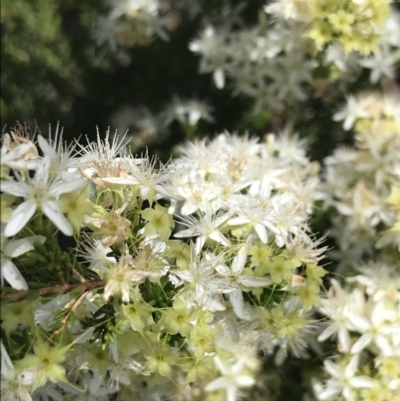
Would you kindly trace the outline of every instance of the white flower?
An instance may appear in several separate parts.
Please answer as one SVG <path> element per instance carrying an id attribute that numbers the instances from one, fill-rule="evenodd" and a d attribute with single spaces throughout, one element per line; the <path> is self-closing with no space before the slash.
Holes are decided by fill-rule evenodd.
<path id="1" fill-rule="evenodd" d="M 36 168 L 36 163 L 38 155 L 36 147 L 29 137 L 29 135 L 20 134 L 11 131 L 11 134 L 5 134 L 2 139 L 2 146 L 0 152 L 1 160 L 1 164 L 7 165 L 10 168 L 23 170 Z"/>
<path id="2" fill-rule="evenodd" d="M 286 247 L 291 253 L 295 259 L 308 264 L 317 264 L 321 259 L 325 257 L 324 253 L 329 248 L 326 246 L 321 248 L 317 248 L 320 244 L 324 242 L 327 236 L 327 234 L 318 239 L 314 239 L 309 236 L 304 230 L 299 230 L 299 232 L 294 235 L 290 234 L 284 238 Z"/>
<path id="3" fill-rule="evenodd" d="M 248 275 L 244 270 L 247 259 L 247 248 L 245 244 L 240 249 L 238 253 L 232 261 L 232 265 L 230 269 L 225 264 L 217 264 L 216 269 L 220 275 L 228 279 L 236 287 L 235 291 L 229 293 L 228 295 L 233 307 L 234 311 L 239 318 L 245 318 L 245 313 L 244 308 L 245 306 L 242 293 L 242 287 L 265 287 L 271 284 L 271 280 L 267 278 Z"/>
<path id="4" fill-rule="evenodd" d="M 89 236 L 87 233 L 83 233 L 81 237 L 82 239 L 81 245 L 82 249 L 78 250 L 78 254 L 85 258 L 89 263 L 89 268 L 97 273 L 106 271 L 107 267 L 118 262 L 114 256 L 106 256 L 113 251 L 110 247 L 104 246 L 102 242 Z"/>
<path id="5" fill-rule="evenodd" d="M 238 389 L 242 387 L 251 387 L 255 383 L 255 379 L 250 376 L 242 374 L 244 366 L 244 358 L 239 359 L 234 365 L 228 365 L 222 361 L 220 357 L 216 356 L 214 359 L 216 365 L 222 376 L 212 381 L 205 386 L 205 391 L 209 392 L 221 389 L 225 389 L 226 393 L 226 401 L 237 401 Z"/>
<path id="6" fill-rule="evenodd" d="M 355 98 L 355 97 L 350 95 L 347 99 L 347 103 L 342 110 L 334 114 L 333 119 L 335 121 L 340 121 L 344 120 L 343 128 L 346 130 L 350 130 L 353 126 L 357 119 L 362 118 L 368 118 L 369 114 L 366 108 L 366 102 Z"/>
<path id="7" fill-rule="evenodd" d="M 45 237 L 40 235 L 32 236 L 21 239 L 10 241 L 4 236 L 4 225 L 2 222 L 1 225 L 1 284 L 4 285 L 4 279 L 10 284 L 12 288 L 19 290 L 28 290 L 28 284 L 15 265 L 12 261 L 12 259 L 21 255 L 34 249 L 33 243 L 38 242 L 45 243 Z"/>
<path id="8" fill-rule="evenodd" d="M 358 353 L 368 346 L 373 343 L 379 348 L 383 356 L 390 356 L 394 355 L 394 351 L 390 339 L 395 332 L 400 333 L 398 326 L 396 329 L 394 322 L 391 322 L 393 313 L 389 310 L 386 309 L 384 301 L 382 300 L 375 305 L 370 318 L 370 321 L 360 316 L 352 316 L 352 319 L 359 332 L 363 333 L 361 337 L 355 342 L 351 349 L 351 353 Z"/>
<path id="9" fill-rule="evenodd" d="M 223 189 L 221 186 L 208 183 L 202 175 L 197 173 L 190 177 L 185 177 L 185 181 L 175 183 L 175 189 L 179 196 L 184 198 L 183 204 L 181 208 L 181 214 L 185 216 L 190 215 L 199 210 L 203 211 L 208 203 L 216 199 Z"/>
<path id="10" fill-rule="evenodd" d="M 374 383 L 371 378 L 364 376 L 356 376 L 356 372 L 358 367 L 358 355 L 355 355 L 347 366 L 343 367 L 336 364 L 329 360 L 324 361 L 325 370 L 333 377 L 328 380 L 323 391 L 317 395 L 318 399 L 322 401 L 329 400 L 338 400 L 337 396 L 342 395 L 346 401 L 351 401 L 355 400 L 355 389 L 362 388 L 368 388 L 372 387 Z"/>
<path id="11" fill-rule="evenodd" d="M 1 151 L 1 164 L 7 165 L 10 167 L 15 167 L 15 164 L 14 164 L 17 160 L 31 149 L 31 145 L 27 143 L 22 143 L 18 145 L 15 148 L 8 151 L 6 146 L 2 146 Z"/>
<path id="12" fill-rule="evenodd" d="M 304 225 L 304 218 L 297 208 L 297 206 L 290 197 L 290 194 L 284 194 L 280 195 L 275 195 L 271 200 L 271 208 L 269 214 L 264 219 L 264 223 L 275 235 L 275 241 L 278 247 L 284 246 L 284 240 L 289 234 L 289 232 L 296 234 L 300 226 Z"/>
<path id="13" fill-rule="evenodd" d="M 15 196 L 25 198 L 25 201 L 20 204 L 13 212 L 5 230 L 6 237 L 10 237 L 19 233 L 24 227 L 35 213 L 38 207 L 41 208 L 42 212 L 55 224 L 60 231 L 69 236 L 73 235 L 73 230 L 71 225 L 62 213 L 58 203 L 58 199 L 61 194 L 74 191 L 82 187 L 85 183 L 85 179 L 75 179 L 68 181 L 49 181 L 49 163 L 43 163 L 36 172 L 35 176 L 31 181 L 30 185 L 22 181 L 1 181 L 1 191 L 8 193 Z"/>
<path id="14" fill-rule="evenodd" d="M 59 383 L 59 386 L 65 390 L 70 394 L 73 394 L 73 401 L 108 401 L 109 399 L 108 395 L 113 393 L 118 390 L 113 387 L 105 385 L 103 378 L 99 374 L 94 371 L 90 371 L 85 369 L 82 374 L 82 378 L 83 389 L 80 389 L 74 386 L 69 385 L 65 383 Z"/>
<path id="15" fill-rule="evenodd" d="M 229 46 L 227 46 L 227 39 L 230 33 L 226 30 L 222 29 L 216 30 L 212 26 L 208 26 L 202 33 L 201 37 L 191 42 L 189 46 L 190 50 L 194 52 L 201 53 L 203 57 L 200 64 L 200 71 L 204 73 L 209 72 L 213 72 L 214 81 L 217 88 L 222 89 L 225 84 L 225 69 L 227 65 Z"/>
<path id="16" fill-rule="evenodd" d="M 400 299 L 400 275 L 397 269 L 393 266 L 382 263 L 371 263 L 366 266 L 363 266 L 357 269 L 361 273 L 354 277 L 347 278 L 347 281 L 351 282 L 355 281 L 364 286 L 367 294 L 376 302 L 384 299 L 388 297 L 395 299 Z"/>
<path id="17" fill-rule="evenodd" d="M 184 221 L 182 218 L 182 223 L 189 227 L 175 234 L 174 237 L 179 238 L 191 238 L 199 235 L 199 237 L 196 242 L 196 250 L 198 254 L 205 243 L 206 239 L 211 239 L 224 246 L 228 246 L 230 242 L 221 232 L 219 228 L 228 220 L 230 214 L 216 214 L 210 206 L 205 209 L 204 213 L 201 213 L 198 221 L 194 216 L 185 216 Z"/>
<path id="18" fill-rule="evenodd" d="M 51 326 L 55 323 L 54 316 L 55 313 L 60 311 L 71 299 L 69 293 L 57 296 L 49 302 L 44 304 L 40 303 L 34 312 L 35 322 L 40 325 L 46 330 L 50 330 Z"/>
<path id="19" fill-rule="evenodd" d="M 366 59 L 360 60 L 359 64 L 364 67 L 371 69 L 370 80 L 371 83 L 377 83 L 382 75 L 386 76 L 390 78 L 394 78 L 394 72 L 393 67 L 396 61 L 396 57 L 392 54 L 387 51 L 377 51 L 373 53 L 372 57 Z"/>
<path id="20" fill-rule="evenodd" d="M 363 303 L 358 301 L 363 300 L 363 294 L 359 291 L 355 291 L 350 295 L 345 292 L 340 286 L 340 285 L 336 280 L 332 280 L 332 286 L 328 293 L 328 299 L 322 299 L 323 308 L 320 308 L 322 312 L 329 317 L 329 326 L 318 336 L 318 341 L 322 342 L 336 334 L 338 335 L 339 345 L 344 352 L 349 352 L 351 347 L 351 340 L 349 331 L 355 328 L 349 322 L 349 310 L 352 310 L 352 305 L 354 305 L 357 301 L 362 307 Z"/>
<path id="21" fill-rule="evenodd" d="M 72 157 L 76 146 L 77 145 L 73 143 L 68 146 L 62 144 L 62 129 L 59 136 L 59 126 L 57 125 L 53 141 L 52 138 L 48 141 L 38 134 L 38 143 L 44 155 L 44 163 L 48 163 L 50 179 L 59 177 L 66 180 L 70 180 L 72 178 L 71 171 L 75 172 L 77 168 L 87 163 L 92 159 L 94 159 L 94 155 L 88 155 L 80 157 Z"/>
<path id="22" fill-rule="evenodd" d="M 12 362 L 2 342 L 0 342 L 1 352 L 1 390 L 0 392 L 2 400 L 13 401 L 32 401 L 29 390 L 34 381 L 34 374 L 26 369 L 21 372 L 16 371 Z"/>
<path id="23" fill-rule="evenodd" d="M 268 242 L 268 235 L 266 227 L 266 223 L 265 219 L 267 215 L 267 207 L 268 205 L 265 200 L 246 197 L 245 202 L 244 200 L 239 202 L 237 216 L 232 218 L 227 221 L 227 224 L 233 226 L 243 225 L 247 225 L 254 228 L 254 229 L 261 241 L 265 244 Z"/>
<path id="24" fill-rule="evenodd" d="M 111 264 L 105 272 L 105 277 L 104 279 L 106 283 L 103 296 L 106 301 L 113 295 L 121 295 L 122 301 L 125 303 L 129 303 L 131 290 L 135 284 L 137 285 L 143 281 L 147 277 L 152 274 L 150 272 L 136 269 L 132 262 L 132 257 L 125 248 L 125 254 L 120 257 L 119 261 L 115 264 Z"/>
<path id="25" fill-rule="evenodd" d="M 333 43 L 327 47 L 325 54 L 325 60 L 324 64 L 327 65 L 334 63 L 336 67 L 340 69 L 341 71 L 345 71 L 346 69 L 346 64 L 347 58 L 343 48 L 339 43 Z"/>
<path id="26" fill-rule="evenodd" d="M 178 97 L 174 97 L 170 105 L 166 109 L 164 113 L 165 124 L 168 125 L 175 119 L 182 123 L 188 124 L 192 126 L 196 125 L 200 119 L 210 122 L 214 121 L 211 115 L 212 108 L 204 102 L 196 99 L 182 100 Z"/>
<path id="27" fill-rule="evenodd" d="M 163 164 L 155 157 L 151 158 L 150 159 L 147 153 L 143 158 L 140 159 L 140 164 L 138 165 L 136 160 L 128 159 L 129 168 L 127 170 L 125 175 L 121 177 L 109 177 L 103 178 L 103 181 L 110 183 L 135 186 L 139 188 L 140 196 L 142 200 L 149 200 L 151 203 L 155 198 L 158 199 L 164 196 L 171 197 L 171 193 L 167 189 L 167 185 L 172 175 L 168 166 Z"/>
<path id="28" fill-rule="evenodd" d="M 206 298 L 216 294 L 228 293 L 236 290 L 236 286 L 230 284 L 228 280 L 224 277 L 218 278 L 217 273 L 218 269 L 215 267 L 221 263 L 220 257 L 210 253 L 206 254 L 203 258 L 200 258 L 196 251 L 195 246 L 191 242 L 191 261 L 188 269 L 179 271 L 175 270 L 173 273 L 183 281 L 191 283 L 195 290 L 198 301 L 202 301 Z"/>
<path id="29" fill-rule="evenodd" d="M 32 395 L 33 397 L 33 401 L 63 401 L 64 399 L 59 387 L 56 384 L 49 382 L 42 386 L 36 389 Z"/>

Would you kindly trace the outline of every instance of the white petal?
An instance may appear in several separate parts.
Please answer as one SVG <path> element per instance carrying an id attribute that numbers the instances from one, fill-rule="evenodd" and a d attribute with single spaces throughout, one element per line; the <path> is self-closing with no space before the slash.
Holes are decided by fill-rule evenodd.
<path id="1" fill-rule="evenodd" d="M 228 225 L 230 225 L 234 226 L 239 225 L 248 224 L 250 220 L 247 218 L 240 217 L 236 217 L 236 218 L 229 219 L 227 222 Z"/>
<path id="2" fill-rule="evenodd" d="M 246 263 L 247 257 L 247 248 L 246 246 L 242 246 L 239 251 L 237 255 L 233 260 L 232 265 L 232 272 L 237 275 L 238 274 L 242 272 Z"/>
<path id="3" fill-rule="evenodd" d="M 25 369 L 19 374 L 18 379 L 19 383 L 20 383 L 25 386 L 31 386 L 34 382 L 37 374 L 37 370 L 38 368 L 33 367 L 31 368 L 27 368 Z"/>
<path id="4" fill-rule="evenodd" d="M 13 288 L 19 290 L 26 290 L 29 288 L 27 283 L 15 265 L 11 260 L 3 259 L 1 261 L 2 265 L 1 266 L 1 271 L 2 279 L 4 278 L 11 286 Z"/>
<path id="5" fill-rule="evenodd" d="M 217 356 L 214 358 L 214 362 L 221 374 L 226 375 L 228 372 L 224 364 L 219 356 Z"/>
<path id="6" fill-rule="evenodd" d="M 339 343 L 345 352 L 347 352 L 350 350 L 351 342 L 350 336 L 348 330 L 343 328 L 341 328 L 338 333 L 338 335 Z"/>
<path id="7" fill-rule="evenodd" d="M 51 158 L 54 158 L 56 155 L 55 149 L 49 144 L 47 140 L 46 140 L 40 135 L 38 135 L 38 143 L 44 155 Z"/>
<path id="8" fill-rule="evenodd" d="M 328 387 L 320 393 L 318 395 L 318 399 L 322 401 L 328 400 L 332 400 L 335 398 L 331 398 L 338 395 L 339 395 L 341 391 L 341 389 L 336 387 L 332 388 L 333 387 Z"/>
<path id="9" fill-rule="evenodd" d="M 237 288 L 238 287 L 225 281 L 221 279 L 213 279 L 213 280 L 209 282 L 205 285 L 211 292 L 218 293 L 230 293 L 236 290 Z"/>
<path id="10" fill-rule="evenodd" d="M 350 362 L 346 367 L 344 371 L 344 373 L 346 377 L 350 377 L 354 376 L 355 372 L 357 371 L 359 360 L 359 355 L 357 354 L 353 356 Z"/>
<path id="11" fill-rule="evenodd" d="M 188 228 L 190 229 L 186 229 L 179 231 L 180 232 L 174 234 L 174 237 L 177 238 L 190 238 L 199 235 L 199 231 L 194 228 Z"/>
<path id="12" fill-rule="evenodd" d="M 248 276 L 244 275 L 239 278 L 240 283 L 248 287 L 266 287 L 270 285 L 271 284 L 271 280 L 267 278 L 259 277 Z"/>
<path id="13" fill-rule="evenodd" d="M 237 398 L 237 388 L 231 385 L 226 387 L 226 401 L 238 401 Z"/>
<path id="14" fill-rule="evenodd" d="M 1 354 L 1 375 L 3 376 L 12 378 L 14 375 L 15 370 L 12 362 L 1 340 L 0 344 Z"/>
<path id="15" fill-rule="evenodd" d="M 189 112 L 189 116 L 188 121 L 189 119 L 189 125 L 193 126 L 194 124 L 195 126 L 200 119 L 201 117 L 201 112 L 198 110 L 191 110 L 193 111 Z"/>
<path id="16" fill-rule="evenodd" d="M 339 378 L 341 377 L 341 373 L 336 364 L 329 360 L 325 360 L 323 363 L 326 370 L 331 376 L 335 378 Z"/>
<path id="17" fill-rule="evenodd" d="M 31 144 L 24 143 L 19 145 L 4 155 L 3 154 L 1 160 L 2 164 L 7 164 L 8 161 L 13 161 L 11 160 L 17 159 L 27 152 L 28 152 L 31 147 Z"/>
<path id="18" fill-rule="evenodd" d="M 218 89 L 222 89 L 223 88 L 225 84 L 225 80 L 224 71 L 221 69 L 216 69 L 218 70 L 214 71 L 213 76 L 215 84 Z"/>
<path id="19" fill-rule="evenodd" d="M 75 339 L 74 343 L 80 344 L 89 341 L 92 336 L 95 329 L 95 327 L 90 327 L 90 328 L 86 330 Z"/>
<path id="20" fill-rule="evenodd" d="M 224 264 L 217 264 L 214 268 L 218 273 L 218 274 L 223 276 L 225 277 L 229 277 L 231 273 L 231 272 L 228 267 Z"/>
<path id="21" fill-rule="evenodd" d="M 136 178 L 132 176 L 127 176 L 129 177 L 108 177 L 102 178 L 102 181 L 106 182 L 111 183 L 126 185 L 135 185 L 139 184 L 139 182 Z"/>
<path id="22" fill-rule="evenodd" d="M 225 306 L 222 303 L 215 299 L 205 294 L 204 293 L 201 299 L 201 303 L 200 303 L 203 307 L 207 307 L 210 311 L 222 311 L 226 310 Z"/>
<path id="23" fill-rule="evenodd" d="M 68 236 L 72 236 L 73 230 L 70 224 L 61 211 L 57 203 L 53 201 L 48 200 L 48 201 L 43 202 L 42 207 L 43 212 L 54 224 L 63 234 Z"/>
<path id="24" fill-rule="evenodd" d="M 233 309 L 235 313 L 239 318 L 243 318 L 244 312 L 244 302 L 242 293 L 240 289 L 238 289 L 228 295 L 231 302 Z"/>
<path id="25" fill-rule="evenodd" d="M 222 234 L 219 230 L 213 230 L 209 235 L 210 238 L 219 243 L 222 245 L 226 246 L 230 245 L 230 241 L 225 237 Z"/>
<path id="26" fill-rule="evenodd" d="M 375 339 L 375 342 L 378 347 L 382 352 L 382 354 L 386 356 L 390 356 L 393 355 L 393 348 L 390 344 L 388 340 L 388 339 L 381 335 L 377 335 Z"/>
<path id="27" fill-rule="evenodd" d="M 14 258 L 19 256 L 34 249 L 33 243 L 36 242 L 44 243 L 46 239 L 44 236 L 39 235 L 35 235 L 18 240 L 11 241 L 6 247 L 4 252 L 8 257 Z"/>
<path id="28" fill-rule="evenodd" d="M 5 236 L 10 237 L 19 233 L 31 218 L 34 214 L 36 210 L 36 206 L 35 202 L 31 201 L 26 201 L 21 204 L 14 210 L 8 223 L 5 229 Z"/>
<path id="29" fill-rule="evenodd" d="M 72 192 L 83 187 L 85 185 L 86 181 L 87 180 L 81 179 L 74 179 L 76 180 L 66 181 L 60 181 L 52 185 L 49 189 L 49 193 L 54 196 L 58 196 L 64 193 Z"/>
<path id="30" fill-rule="evenodd" d="M 257 223 L 254 226 L 255 230 L 261 241 L 265 244 L 268 242 L 268 238 L 267 231 L 264 225 Z"/>
<path id="31" fill-rule="evenodd" d="M 184 271 L 175 271 L 174 274 L 180 278 L 180 279 L 184 281 L 189 282 L 193 281 L 193 275 L 190 271 L 186 270 Z"/>
<path id="32" fill-rule="evenodd" d="M 360 376 L 358 377 L 354 377 L 350 379 L 350 384 L 355 388 L 370 388 L 374 386 L 374 382 L 373 379 L 370 378 L 365 376 Z"/>
<path id="33" fill-rule="evenodd" d="M 206 237 L 204 236 L 199 236 L 196 241 L 195 243 L 195 247 L 194 247 L 196 254 L 200 254 L 201 251 L 205 243 Z"/>
<path id="34" fill-rule="evenodd" d="M 324 341 L 329 338 L 336 333 L 336 328 L 333 326 L 329 326 L 318 336 L 317 340 L 320 342 L 324 342 Z"/>
<path id="35" fill-rule="evenodd" d="M 236 318 L 235 317 L 233 318 L 228 317 L 226 321 L 226 326 L 230 335 L 232 340 L 236 343 L 238 343 L 240 340 L 240 334 L 238 328 L 238 326 L 236 322 Z"/>
<path id="36" fill-rule="evenodd" d="M 344 123 L 343 127 L 346 131 L 351 129 L 351 128 L 354 124 L 354 117 L 352 116 L 347 116 L 344 122 Z"/>
<path id="37" fill-rule="evenodd" d="M 369 333 L 365 333 L 358 339 L 351 349 L 351 353 L 356 354 L 354 353 L 358 353 L 370 344 L 372 339 L 372 335 Z"/>
<path id="38" fill-rule="evenodd" d="M 13 181 L 1 181 L 0 184 L 0 191 L 5 192 L 12 195 L 17 196 L 25 197 L 29 195 L 30 191 L 30 186 L 27 184 L 23 182 Z"/>
<path id="39" fill-rule="evenodd" d="M 193 214 L 198 208 L 197 206 L 189 202 L 187 202 L 182 206 L 181 210 L 181 214 L 185 216 Z"/>
<path id="40" fill-rule="evenodd" d="M 236 383 L 241 386 L 245 387 L 249 387 L 253 385 L 255 383 L 255 379 L 253 377 L 247 376 L 237 376 L 236 379 Z"/>
<path id="41" fill-rule="evenodd" d="M 347 386 L 343 389 L 342 396 L 346 401 L 355 401 L 354 398 L 354 393 L 353 389 Z"/>
<path id="42" fill-rule="evenodd" d="M 139 188 L 140 194 L 140 196 L 142 200 L 144 200 L 148 199 L 148 196 L 150 192 L 151 188 L 143 185 L 140 185 L 140 190 Z"/>
<path id="43" fill-rule="evenodd" d="M 371 70 L 370 78 L 370 82 L 374 84 L 378 82 L 381 75 L 381 71 L 380 71 L 376 69 L 375 70 Z"/>
<path id="44" fill-rule="evenodd" d="M 352 328 L 359 332 L 364 333 L 369 329 L 371 325 L 368 321 L 368 320 L 354 313 L 348 312 L 347 312 L 346 316 L 348 319 L 350 323 Z"/>
<path id="45" fill-rule="evenodd" d="M 226 381 L 223 377 L 219 377 L 206 385 L 204 389 L 206 390 L 204 391 L 212 391 L 226 387 Z"/>

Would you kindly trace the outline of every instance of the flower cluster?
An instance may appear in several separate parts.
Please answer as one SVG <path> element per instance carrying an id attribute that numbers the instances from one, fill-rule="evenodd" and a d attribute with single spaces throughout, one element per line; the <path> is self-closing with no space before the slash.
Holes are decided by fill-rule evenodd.
<path id="1" fill-rule="evenodd" d="M 129 47 L 137 45 L 145 45 L 151 42 L 155 36 L 159 36 L 165 40 L 168 39 L 166 28 L 168 22 L 162 10 L 162 3 L 158 0 L 120 0 L 111 2 L 111 9 L 109 13 L 106 17 L 99 17 L 98 24 L 95 35 L 98 44 L 108 43 L 112 50 L 116 50 L 118 46 L 125 46 Z"/>
<path id="2" fill-rule="evenodd" d="M 276 137 L 268 135 L 265 141 L 223 133 L 210 142 L 196 142 L 179 147 L 182 156 L 166 165 L 146 154 L 136 157 L 124 149 L 124 140 L 106 138 L 87 145 L 64 145 L 59 131 L 48 141 L 39 134 L 36 140 L 20 131 L 14 130 L 4 136 L 1 149 L 2 233 L 2 281 L 9 284 L 2 287 L 2 396 L 9 400 L 49 399 L 108 399 L 114 395 L 123 400 L 146 400 L 160 397 L 178 400 L 235 400 L 254 383 L 259 366 L 257 350 L 272 353 L 278 350 L 281 360 L 289 351 L 295 354 L 306 346 L 298 337 L 312 324 L 310 310 L 321 305 L 319 292 L 325 270 L 317 264 L 326 250 L 311 233 L 307 223 L 316 194 L 318 166 L 309 162 L 305 155 L 304 142 L 286 132 Z M 73 249 L 64 244 L 69 235 L 77 242 Z"/>
<path id="3" fill-rule="evenodd" d="M 333 218 L 331 235 L 335 237 L 340 251 L 341 264 L 349 266 L 355 263 L 366 253 L 371 254 L 374 249 L 375 235 L 383 229 L 391 229 L 394 223 L 396 214 L 390 202 L 395 202 L 395 192 L 393 192 L 392 201 L 386 202 L 392 190 L 399 187 L 400 151 L 400 102 L 395 96 L 383 96 L 373 93 L 367 93 L 357 97 L 349 96 L 346 106 L 340 111 L 334 115 L 334 119 L 344 121 L 344 129 L 355 128 L 357 149 L 339 148 L 330 156 L 325 161 L 326 168 L 323 195 L 325 207 L 332 207 L 336 210 L 336 214 Z M 393 242 L 399 244 L 398 234 L 394 231 L 388 233 Z M 377 244 L 384 245 L 385 238 Z"/>
<path id="4" fill-rule="evenodd" d="M 379 263 L 371 263 L 359 268 L 359 275 L 347 279 L 353 287 L 344 290 L 337 281 L 333 282 L 327 298 L 323 300 L 323 306 L 321 310 L 329 319 L 328 327 L 319 335 L 319 341 L 324 341 L 332 335 L 337 335 L 338 341 L 338 355 L 332 360 L 327 358 L 324 362 L 327 379 L 325 383 L 314 382 L 314 389 L 317 400 L 333 400 L 343 399 L 348 401 L 369 400 L 394 400 L 398 398 L 400 393 L 400 276 L 396 267 Z"/>
<path id="5" fill-rule="evenodd" d="M 310 58 L 310 49 L 307 45 L 307 40 L 300 39 L 301 44 L 299 47 L 299 32 L 283 23 L 277 23 L 272 28 L 263 16 L 256 26 L 248 29 L 236 30 L 229 26 L 224 25 L 217 27 L 210 25 L 205 28 L 198 38 L 190 43 L 190 49 L 201 55 L 200 72 L 205 73 L 212 73 L 215 84 L 219 89 L 225 88 L 227 76 L 232 80 L 234 94 L 243 94 L 254 99 L 254 112 L 259 114 L 265 107 L 280 108 L 287 102 L 304 100 L 307 96 L 306 87 L 313 82 L 313 71 L 318 65 L 317 61 Z"/>
<path id="6" fill-rule="evenodd" d="M 279 18 L 288 19 L 292 19 L 309 24 L 308 36 L 313 39 L 318 47 L 336 42 L 340 43 L 346 53 L 357 51 L 368 55 L 373 51 L 377 50 L 380 37 L 390 14 L 390 1 L 386 0 L 383 1 L 371 0 L 364 1 L 352 0 L 333 2 L 325 0 L 298 1 L 296 0 L 284 1 L 278 0 L 266 7 L 267 11 L 272 13 Z"/>
<path id="7" fill-rule="evenodd" d="M 264 7 L 265 14 L 260 14 L 257 25 L 246 29 L 234 19 L 229 18 L 219 25 L 208 24 L 198 38 L 191 42 L 190 49 L 201 55 L 200 72 L 213 74 L 214 82 L 218 88 L 224 88 L 227 76 L 231 79 L 234 94 L 246 94 L 255 100 L 254 110 L 256 114 L 267 108 L 281 108 L 289 102 L 305 100 L 311 91 L 316 96 L 320 96 L 328 85 L 337 78 L 350 81 L 357 77 L 361 68 L 371 69 L 371 82 L 376 83 L 383 76 L 394 78 L 394 69 L 400 55 L 399 51 L 400 21 L 398 13 L 391 9 L 388 1 L 316 1 L 278 0 Z"/>

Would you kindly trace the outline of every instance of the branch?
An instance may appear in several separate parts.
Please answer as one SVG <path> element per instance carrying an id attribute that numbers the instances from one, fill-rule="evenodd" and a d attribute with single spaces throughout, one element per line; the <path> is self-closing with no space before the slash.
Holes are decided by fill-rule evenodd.
<path id="1" fill-rule="evenodd" d="M 52 287 L 44 287 L 39 290 L 39 295 L 43 296 L 55 294 L 61 295 L 66 293 L 76 288 L 81 287 L 85 292 L 104 287 L 104 280 L 93 280 L 79 283 L 59 285 Z M 0 299 L 2 300 L 17 301 L 24 298 L 34 291 L 38 291 L 36 288 L 31 290 L 21 290 L 17 292 L 13 293 L 4 293 L 0 294 Z"/>
<path id="2" fill-rule="evenodd" d="M 77 309 L 89 292 L 90 291 L 85 291 L 75 300 L 70 309 L 63 319 L 62 320 L 62 326 L 56 330 L 50 335 L 50 339 L 52 339 L 64 329 L 67 323 L 71 316 Z"/>
<path id="3" fill-rule="evenodd" d="M 81 283 L 85 282 L 86 281 L 84 277 L 74 268 L 76 267 L 72 267 L 72 271 L 75 277 L 78 278 Z"/>

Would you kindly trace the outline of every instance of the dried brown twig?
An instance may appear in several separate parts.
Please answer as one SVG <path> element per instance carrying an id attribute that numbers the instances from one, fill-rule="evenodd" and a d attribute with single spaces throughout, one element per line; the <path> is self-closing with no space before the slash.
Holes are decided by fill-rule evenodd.
<path id="1" fill-rule="evenodd" d="M 75 300 L 70 309 L 63 319 L 62 320 L 62 326 L 60 327 L 56 330 L 50 335 L 50 339 L 52 339 L 62 331 L 65 327 L 72 314 L 77 310 L 79 306 L 90 291 L 85 290 L 76 300 Z"/>
<path id="2" fill-rule="evenodd" d="M 32 291 L 38 291 L 40 296 L 43 296 L 55 294 L 61 295 L 71 291 L 76 288 L 81 287 L 83 290 L 85 292 L 104 287 L 104 280 L 93 280 L 79 283 L 58 285 L 51 287 L 45 287 L 38 290 L 37 289 L 27 290 L 22 290 L 12 293 L 0 293 L 0 300 L 17 301 L 23 299 L 29 295 Z"/>

